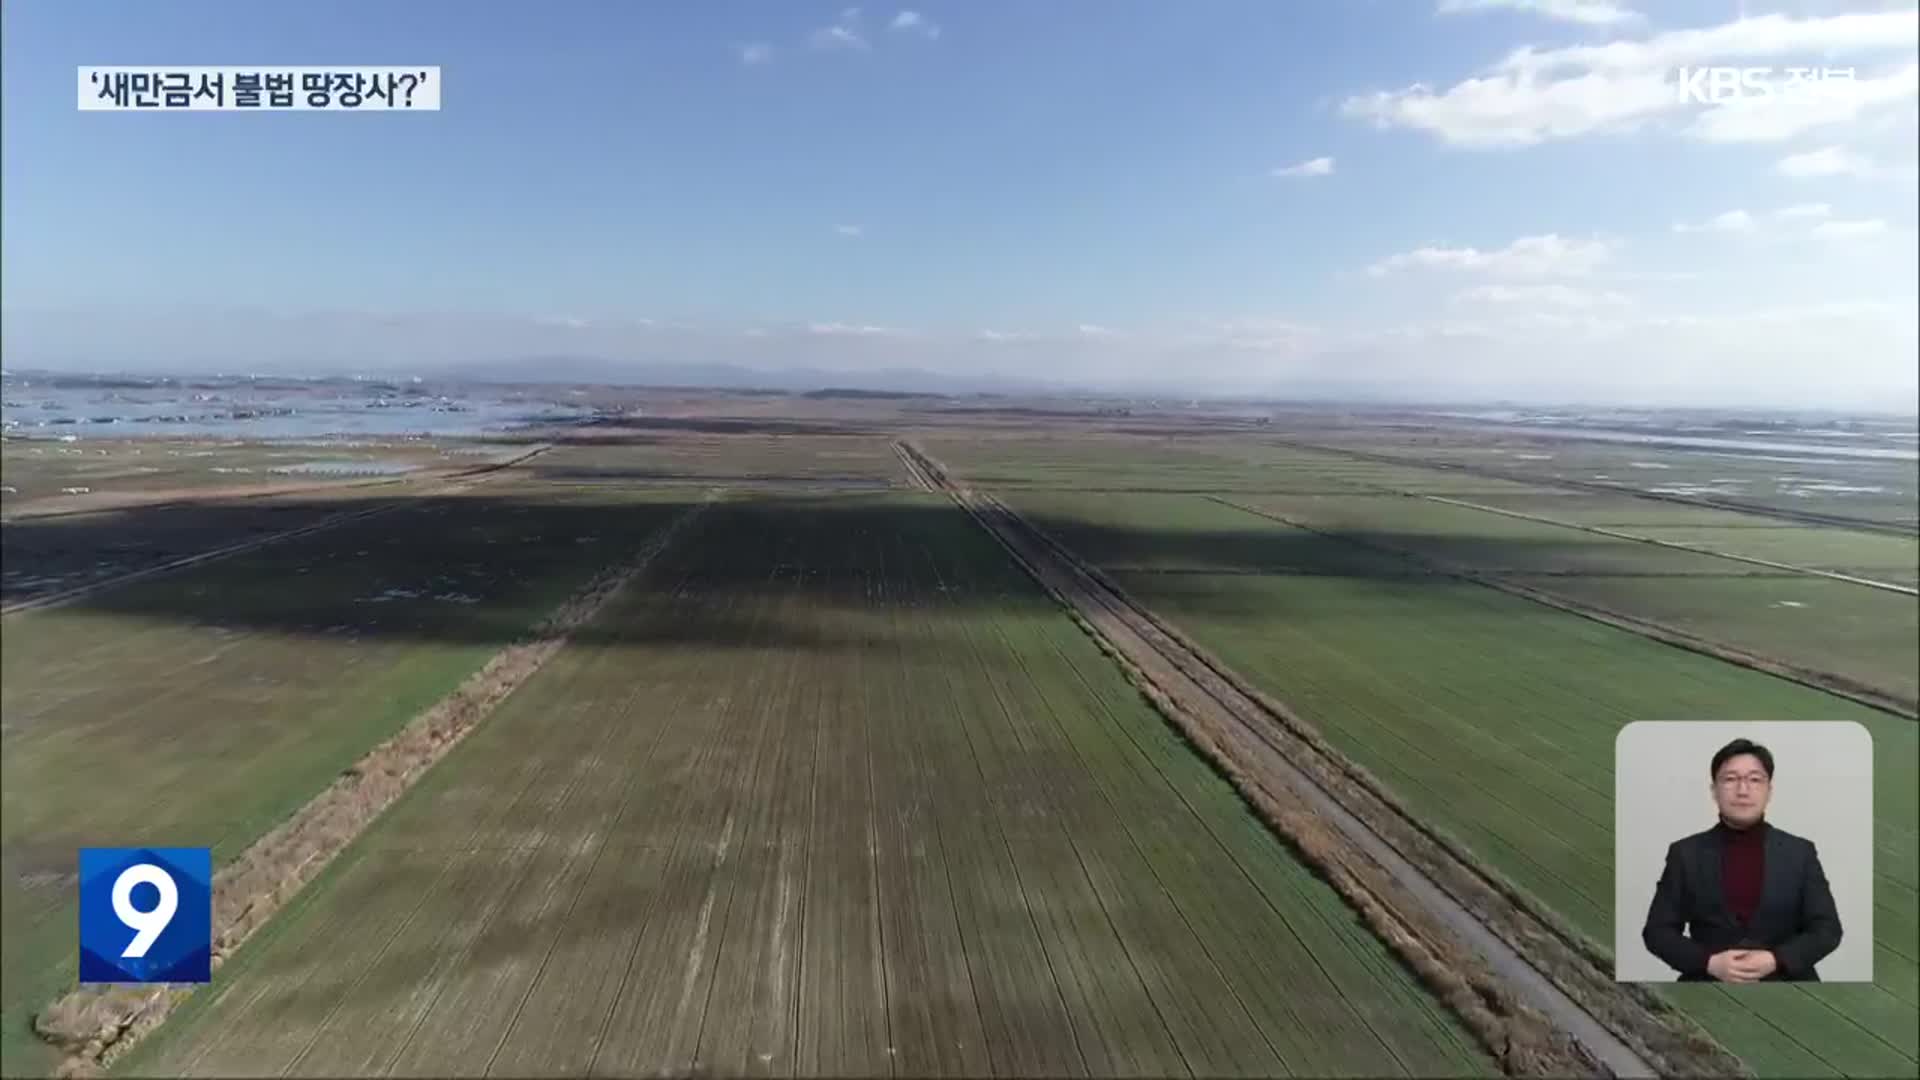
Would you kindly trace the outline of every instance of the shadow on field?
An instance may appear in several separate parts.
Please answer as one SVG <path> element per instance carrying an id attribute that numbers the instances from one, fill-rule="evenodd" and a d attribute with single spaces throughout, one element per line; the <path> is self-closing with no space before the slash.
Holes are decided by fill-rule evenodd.
<path id="1" fill-rule="evenodd" d="M 618 466 L 549 466 L 532 464 L 521 471 L 537 479 L 565 483 L 591 483 L 614 482 L 687 484 L 692 483 L 719 484 L 768 484 L 807 487 L 885 489 L 890 486 L 888 479 L 881 476 L 851 474 L 839 475 L 821 475 L 762 473 L 712 473 L 690 474 L 684 471 Z"/>
<path id="2" fill-rule="evenodd" d="M 521 491 L 414 498 L 394 509 L 211 561 L 108 587 L 47 611 L 9 615 L 4 632 L 31 650 L 36 622 L 91 617 L 180 624 L 218 631 L 262 631 L 326 640 L 422 641 L 496 647 L 523 639 L 528 628 L 601 569 L 632 560 L 667 523 L 702 504 L 706 510 L 652 562 L 633 594 L 665 614 L 588 625 L 572 636 L 583 644 L 848 650 L 896 646 L 873 613 L 882 590 L 918 593 L 902 602 L 978 609 L 1045 610 L 1047 602 L 957 508 L 928 496 L 739 494 L 707 506 L 690 494 L 649 498 L 575 488 L 551 494 Z M 85 582 L 84 576 L 45 586 L 62 566 L 110 564 L 122 573 L 163 562 L 193 547 L 179 542 L 140 548 L 158 517 L 168 521 L 167 537 L 196 539 L 203 551 L 248 538 L 244 507 L 229 504 L 140 508 L 49 521 L 23 520 L 0 527 L 8 565 L 7 602 Z M 312 522 L 341 506 L 284 500 L 252 509 L 274 521 Z"/>
<path id="3" fill-rule="evenodd" d="M 507 645 L 601 567 L 631 558 L 661 526 L 694 505 L 691 496 L 638 499 L 588 486 L 548 494 L 524 490 L 414 498 L 386 512 L 142 580 L 106 587 L 55 611 L 339 639 L 424 640 L 490 646 Z M 736 493 L 711 508 L 652 565 L 641 586 L 661 598 L 679 594 L 673 616 L 588 627 L 575 640 L 711 647 L 778 645 L 820 650 L 869 648 L 878 645 L 879 620 L 801 617 L 801 611 L 868 613 L 878 589 L 919 590 L 918 601 L 971 609 L 1046 610 L 1047 602 L 990 538 L 953 505 L 926 495 Z M 1269 525 L 1250 517 L 1245 528 L 1120 527 L 1037 514 L 1031 520 L 1088 559 L 1126 576 L 1162 575 L 1156 589 L 1182 593 L 1181 609 L 1202 616 L 1272 618 L 1274 592 L 1223 588 L 1203 575 L 1311 576 L 1370 580 L 1397 587 L 1454 584 L 1454 580 L 1342 539 Z M 269 505 L 207 504 L 133 509 L 57 520 L 13 522 L 1 529 L 7 567 L 4 596 L 10 602 L 87 580 L 84 574 L 61 579 L 61 567 L 121 572 L 244 539 L 339 512 L 341 503 L 279 500 Z M 1477 566 L 1580 571 L 1579 544 L 1496 537 L 1468 537 Z M 773 627 L 751 616 L 770 589 L 788 592 L 794 614 Z M 1398 547 L 1433 547 L 1432 537 L 1367 531 L 1350 539 Z M 36 614 L 9 617 L 6 635 L 29 637 Z"/>

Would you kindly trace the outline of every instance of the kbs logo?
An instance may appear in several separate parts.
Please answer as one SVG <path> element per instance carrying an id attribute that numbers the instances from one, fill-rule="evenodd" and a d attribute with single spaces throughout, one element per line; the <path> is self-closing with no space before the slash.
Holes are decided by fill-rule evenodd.
<path id="1" fill-rule="evenodd" d="M 1774 102 L 1789 104 L 1804 104 L 1836 99 L 1855 92 L 1854 69 L 1795 67 L 1790 68 L 1713 66 L 1677 68 L 1675 78 L 1679 101 L 1684 104 L 1716 104 Z"/>
<path id="2" fill-rule="evenodd" d="M 209 848 L 84 848 L 79 851 L 79 981 L 83 983 L 204 983 L 210 981 L 211 935 L 211 857 Z"/>

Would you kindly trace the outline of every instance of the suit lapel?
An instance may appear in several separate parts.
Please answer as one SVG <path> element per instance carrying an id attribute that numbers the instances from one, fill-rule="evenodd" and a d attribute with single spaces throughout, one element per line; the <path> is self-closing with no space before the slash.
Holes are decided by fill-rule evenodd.
<path id="1" fill-rule="evenodd" d="M 1716 831 L 1710 835 L 1710 841 L 1701 848 L 1703 852 L 1700 869 L 1709 914 L 1714 921 L 1721 922 L 1730 919 L 1723 889 L 1722 867 L 1724 856 L 1722 836 Z"/>
<path id="2" fill-rule="evenodd" d="M 1766 912 L 1782 910 L 1789 906 L 1787 902 L 1792 889 L 1785 842 L 1776 829 L 1767 824 L 1764 848 L 1763 885 L 1759 909 L 1755 915 L 1754 923 L 1757 928 Z"/>

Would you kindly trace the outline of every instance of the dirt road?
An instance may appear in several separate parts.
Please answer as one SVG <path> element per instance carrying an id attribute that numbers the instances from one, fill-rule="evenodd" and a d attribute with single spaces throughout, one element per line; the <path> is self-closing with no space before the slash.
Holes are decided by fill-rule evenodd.
<path id="1" fill-rule="evenodd" d="M 1473 1025 L 1511 1074 L 1743 1075 L 1743 1064 L 1687 1021 L 1668 1011 L 1647 991 L 1614 983 L 1605 958 L 1414 820 L 1378 783 L 1322 741 L 1303 720 L 1241 680 L 997 499 L 955 482 L 942 466 L 910 443 L 900 444 L 922 472 L 976 519 L 1125 666 L 1151 699 L 1222 769 L 1276 830 L 1315 863 L 1386 940 Z"/>

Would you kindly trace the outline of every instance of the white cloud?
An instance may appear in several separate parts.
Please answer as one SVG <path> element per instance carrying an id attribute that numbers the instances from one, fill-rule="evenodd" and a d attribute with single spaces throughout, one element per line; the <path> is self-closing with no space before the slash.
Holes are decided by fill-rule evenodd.
<path id="1" fill-rule="evenodd" d="M 1119 336 L 1119 332 L 1111 328 L 1096 324 L 1082 323 L 1076 327 L 1077 333 L 1083 337 L 1110 338 Z"/>
<path id="2" fill-rule="evenodd" d="M 1271 171 L 1271 175 L 1277 177 L 1313 177 L 1331 175 L 1334 171 L 1334 158 L 1322 156 L 1300 162 L 1294 165 L 1276 168 Z"/>
<path id="3" fill-rule="evenodd" d="M 1736 209 L 1721 213 L 1701 224 L 1676 223 L 1673 227 L 1673 231 L 1679 233 L 1750 233 L 1755 231 L 1756 223 L 1753 215 L 1743 209 Z"/>
<path id="4" fill-rule="evenodd" d="M 834 231 L 841 236 L 852 238 L 861 238 L 864 234 L 864 227 L 857 224 L 838 224 L 834 226 Z"/>
<path id="5" fill-rule="evenodd" d="M 761 42 L 756 42 L 738 46 L 737 51 L 740 62 L 749 66 L 767 63 L 771 60 L 773 52 L 771 45 Z"/>
<path id="6" fill-rule="evenodd" d="M 808 41 L 814 48 L 826 50 L 837 49 L 865 50 L 869 47 L 865 39 L 855 31 L 847 27 L 836 25 L 815 31 Z"/>
<path id="7" fill-rule="evenodd" d="M 1524 306 L 1539 306 L 1574 309 L 1624 306 L 1632 303 L 1631 298 L 1621 292 L 1606 290 L 1587 290 L 1559 284 L 1529 285 L 1488 284 L 1464 290 L 1453 297 L 1453 302 Z"/>
<path id="8" fill-rule="evenodd" d="M 1502 277 L 1522 277 L 1578 276 L 1589 273 L 1611 259 L 1614 247 L 1608 241 L 1597 238 L 1582 240 L 1564 238 L 1555 233 L 1518 238 L 1504 248 L 1483 250 L 1472 247 L 1451 248 L 1425 247 L 1388 256 L 1368 266 L 1368 273 L 1376 277 L 1403 270 L 1429 269 L 1477 272 Z"/>
<path id="9" fill-rule="evenodd" d="M 1848 177 L 1860 179 L 1878 179 L 1914 176 L 1913 166 L 1895 166 L 1882 164 L 1842 146 L 1831 145 L 1814 150 L 1787 156 L 1776 161 L 1775 171 L 1784 176 L 1797 179 Z"/>
<path id="10" fill-rule="evenodd" d="M 1812 235 L 1823 238 L 1838 239 L 1869 237 L 1883 235 L 1890 230 L 1887 220 L 1875 218 L 1854 220 L 1832 220 L 1819 223 L 1810 230 Z"/>
<path id="11" fill-rule="evenodd" d="M 851 324 L 840 322 L 815 322 L 807 325 L 806 333 L 816 336 L 851 337 L 899 337 L 910 336 L 910 332 L 898 328 L 868 324 Z"/>
<path id="12" fill-rule="evenodd" d="M 1528 13 L 1555 20 L 1594 26 L 1607 26 L 1636 21 L 1643 17 L 1639 13 L 1607 0 L 1441 0 L 1437 12 L 1441 14 L 1459 14 L 1504 9 Z"/>
<path id="13" fill-rule="evenodd" d="M 1920 43 L 1920 12 L 1909 10 L 1794 18 L 1778 14 L 1745 18 L 1705 28 L 1667 31 L 1643 39 L 1544 49 L 1525 45 L 1473 76 L 1440 90 L 1425 84 L 1349 97 L 1342 111 L 1381 127 L 1421 130 L 1454 145 L 1477 148 L 1532 145 L 1549 139 L 1631 131 L 1655 122 L 1701 113 L 1684 132 L 1697 138 L 1725 141 L 1767 140 L 1819 127 L 1841 125 L 1913 96 L 1913 75 L 1905 66 L 1883 77 L 1864 72 L 1853 95 L 1831 95 L 1807 106 L 1780 102 L 1707 108 L 1683 101 L 1676 79 L 1678 67 L 1776 61 L 1784 65 L 1878 56 L 1905 57 Z"/>
<path id="14" fill-rule="evenodd" d="M 1825 218 L 1831 216 L 1832 208 L 1828 203 L 1821 202 L 1792 205 L 1780 208 L 1774 211 L 1774 216 L 1783 219 L 1796 219 Z"/>
<path id="15" fill-rule="evenodd" d="M 814 48 L 824 50 L 847 50 L 864 51 L 871 48 L 863 32 L 859 8 L 850 7 L 843 10 L 834 25 L 815 30 L 809 37 L 809 44 Z"/>
<path id="16" fill-rule="evenodd" d="M 928 20 L 921 13 L 911 10 L 901 10 L 889 24 L 889 31 L 915 33 L 928 39 L 936 39 L 940 36 L 941 28 Z"/>

